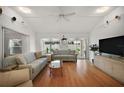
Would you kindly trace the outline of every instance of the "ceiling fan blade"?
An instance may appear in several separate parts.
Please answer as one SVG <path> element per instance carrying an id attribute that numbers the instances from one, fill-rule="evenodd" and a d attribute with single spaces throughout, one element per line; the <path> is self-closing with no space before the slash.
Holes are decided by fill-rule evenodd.
<path id="1" fill-rule="evenodd" d="M 70 13 L 64 14 L 64 16 L 71 16 L 76 14 L 77 13 L 74 12 Z"/>
<path id="2" fill-rule="evenodd" d="M 58 8 L 60 12 L 60 13 L 64 13 L 63 12 L 62 6 L 58 6 Z"/>
<path id="3" fill-rule="evenodd" d="M 67 19 L 64 15 L 63 17 L 66 21 L 70 21 L 71 20 Z"/>
<path id="4" fill-rule="evenodd" d="M 103 17 L 105 16 L 95 15 L 76 15 L 79 17 Z"/>
<path id="5" fill-rule="evenodd" d="M 59 16 L 56 21 L 59 22 L 61 18 Z"/>
<path id="6" fill-rule="evenodd" d="M 49 14 L 51 15 L 47 15 L 50 16 L 57 17 L 59 15 L 57 14 Z"/>

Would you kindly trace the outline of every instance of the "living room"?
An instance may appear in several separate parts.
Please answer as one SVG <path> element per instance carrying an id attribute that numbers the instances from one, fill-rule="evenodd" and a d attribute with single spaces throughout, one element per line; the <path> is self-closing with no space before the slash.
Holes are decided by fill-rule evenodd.
<path id="1" fill-rule="evenodd" d="M 0 86 L 8 87 L 34 87 L 94 87 L 113 87 L 111 86 L 117 87 L 124 86 L 124 66 L 123 62 L 124 58 L 123 44 L 124 36 L 123 26 L 124 22 L 124 6 L 0 6 L 0 67 Z M 114 43 L 119 43 L 115 40 L 120 40 L 122 49 L 118 52 L 109 51 L 102 50 L 101 44 L 103 44 L 102 40 L 115 39 Z M 115 47 L 114 46 L 111 40 L 109 46 Z"/>

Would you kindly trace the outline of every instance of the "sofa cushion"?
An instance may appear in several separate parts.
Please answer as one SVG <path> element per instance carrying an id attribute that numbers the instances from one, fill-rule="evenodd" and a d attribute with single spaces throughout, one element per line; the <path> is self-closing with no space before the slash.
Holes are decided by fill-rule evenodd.
<path id="1" fill-rule="evenodd" d="M 58 58 L 62 59 L 60 58 L 64 59 L 62 58 L 67 59 L 74 58 L 74 56 L 72 55 L 56 55 L 53 57 L 60 59 Z"/>
<path id="2" fill-rule="evenodd" d="M 15 56 L 9 56 L 5 58 L 3 62 L 3 68 L 11 67 L 16 66 L 17 65 L 16 58 Z M 12 68 L 10 68 L 10 69 L 11 69 Z"/>
<path id="3" fill-rule="evenodd" d="M 54 50 L 53 54 L 58 55 L 71 55 L 69 54 L 74 55 L 75 53 L 75 51 L 73 50 Z"/>
<path id="4" fill-rule="evenodd" d="M 1 72 L 10 71 L 15 69 L 19 66 L 15 65 L 10 65 L 12 66 L 8 66 L 4 68 L 0 69 Z"/>
<path id="5" fill-rule="evenodd" d="M 43 62 L 47 61 L 47 58 L 43 57 L 45 58 L 41 58 L 35 61 L 36 62 L 42 62 L 43 60 Z"/>
<path id="6" fill-rule="evenodd" d="M 75 51 L 74 50 L 70 50 L 69 53 L 71 55 L 75 55 Z"/>
<path id="7" fill-rule="evenodd" d="M 15 87 L 33 87 L 33 85 L 32 80 L 28 80 L 28 81 L 18 85 L 18 86 Z"/>
<path id="8" fill-rule="evenodd" d="M 36 58 L 37 59 L 38 59 L 42 57 L 42 53 L 40 52 L 36 52 L 34 53 Z"/>
<path id="9" fill-rule="evenodd" d="M 41 58 L 39 59 L 38 59 L 31 63 L 32 69 L 32 73 L 34 73 L 38 71 L 40 71 L 40 70 L 45 63 L 46 65 L 47 59 L 48 58 Z"/>
<path id="10" fill-rule="evenodd" d="M 67 50 L 61 50 L 60 53 L 62 55 L 69 55 L 69 51 Z"/>
<path id="11" fill-rule="evenodd" d="M 27 63 L 27 62 L 23 55 L 21 54 L 19 55 L 17 55 L 16 58 L 17 64 L 22 65 L 22 64 L 26 65 Z"/>
<path id="12" fill-rule="evenodd" d="M 58 50 L 53 50 L 53 54 L 56 55 L 58 54 Z"/>
<path id="13" fill-rule="evenodd" d="M 33 52 L 31 53 L 25 54 L 24 57 L 25 57 L 28 64 L 32 63 L 36 58 L 35 57 L 34 53 Z"/>

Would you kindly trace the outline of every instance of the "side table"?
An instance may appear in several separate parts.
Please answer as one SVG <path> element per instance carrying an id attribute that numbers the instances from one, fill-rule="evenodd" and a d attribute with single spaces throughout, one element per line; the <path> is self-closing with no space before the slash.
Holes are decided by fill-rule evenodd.
<path id="1" fill-rule="evenodd" d="M 53 54 L 44 54 L 47 56 L 48 62 L 51 62 L 52 58 L 51 59 L 52 55 Z"/>

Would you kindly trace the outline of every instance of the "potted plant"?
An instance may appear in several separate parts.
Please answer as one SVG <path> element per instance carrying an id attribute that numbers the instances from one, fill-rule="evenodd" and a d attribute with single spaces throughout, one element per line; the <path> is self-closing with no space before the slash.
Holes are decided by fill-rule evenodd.
<path id="1" fill-rule="evenodd" d="M 97 44 L 93 44 L 89 46 L 91 51 L 93 51 L 95 54 L 96 50 L 97 52 L 99 48 Z"/>
<path id="2" fill-rule="evenodd" d="M 93 51 L 93 55 L 95 56 L 96 54 L 96 50 L 97 52 L 99 48 L 97 44 L 93 44 L 89 46 L 91 51 Z M 92 62 L 94 62 L 94 58 L 93 57 Z"/>
<path id="3" fill-rule="evenodd" d="M 49 48 L 47 46 L 46 51 L 47 54 L 49 52 Z"/>
<path id="4" fill-rule="evenodd" d="M 79 55 L 80 50 L 78 47 L 76 50 L 76 51 Z"/>

